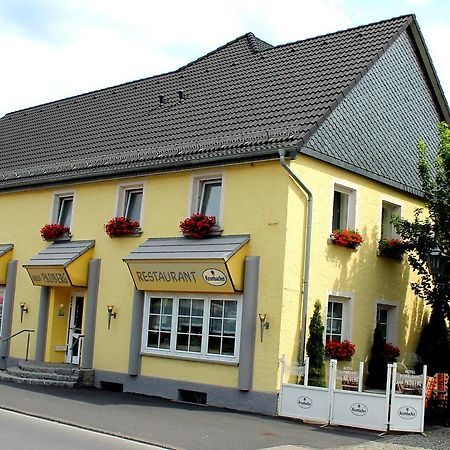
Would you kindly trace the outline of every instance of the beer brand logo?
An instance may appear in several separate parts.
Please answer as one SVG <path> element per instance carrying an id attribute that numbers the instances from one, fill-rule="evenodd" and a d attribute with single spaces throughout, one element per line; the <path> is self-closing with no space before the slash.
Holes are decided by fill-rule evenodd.
<path id="1" fill-rule="evenodd" d="M 203 272 L 202 276 L 205 282 L 213 286 L 220 286 L 224 285 L 227 281 L 227 278 L 225 274 L 219 270 L 210 268 L 211 269 L 207 269 Z"/>
<path id="2" fill-rule="evenodd" d="M 410 406 L 404 406 L 398 409 L 398 416 L 403 419 L 408 420 L 415 419 L 413 418 L 417 417 L 417 413 L 416 409 Z"/>
<path id="3" fill-rule="evenodd" d="M 298 398 L 297 402 L 298 406 L 304 409 L 307 409 L 311 407 L 313 403 L 311 398 L 310 398 L 306 396 L 302 396 Z"/>
<path id="4" fill-rule="evenodd" d="M 350 409 L 351 413 L 357 416 L 363 416 L 367 414 L 368 410 L 367 406 L 361 403 L 356 403 L 352 405 L 351 405 Z"/>

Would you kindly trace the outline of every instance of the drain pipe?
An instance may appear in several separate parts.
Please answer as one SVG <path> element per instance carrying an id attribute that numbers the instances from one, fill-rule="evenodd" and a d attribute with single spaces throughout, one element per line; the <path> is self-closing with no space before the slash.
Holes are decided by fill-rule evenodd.
<path id="1" fill-rule="evenodd" d="M 286 170 L 289 175 L 307 196 L 307 222 L 306 227 L 305 258 L 303 286 L 303 295 L 301 324 L 300 337 L 300 348 L 299 363 L 303 363 L 305 356 L 305 346 L 306 330 L 308 306 L 309 280 L 310 276 L 310 262 L 311 248 L 312 226 L 313 194 L 302 181 L 291 169 L 285 161 L 286 151 L 280 148 L 279 153 L 281 166 Z"/>

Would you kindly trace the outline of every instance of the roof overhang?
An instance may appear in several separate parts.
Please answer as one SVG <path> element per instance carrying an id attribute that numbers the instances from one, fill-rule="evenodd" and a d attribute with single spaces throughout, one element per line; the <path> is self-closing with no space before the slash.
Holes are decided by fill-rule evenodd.
<path id="1" fill-rule="evenodd" d="M 220 236 L 201 239 L 175 238 L 150 238 L 129 254 L 123 261 L 127 263 L 137 290 L 163 292 L 198 292 L 227 293 L 242 292 L 244 288 L 244 262 L 248 252 L 249 235 L 236 235 L 232 236 Z"/>
<path id="2" fill-rule="evenodd" d="M 27 270 L 32 282 L 36 286 L 67 287 L 75 286 L 80 287 L 86 287 L 88 282 L 89 261 L 91 260 L 95 242 L 91 240 L 85 240 L 83 241 L 67 241 L 55 242 L 32 258 L 22 266 Z"/>
<path id="3" fill-rule="evenodd" d="M 6 281 L 7 275 L 7 266 L 12 256 L 13 244 L 0 244 L 0 285 L 5 285 L 7 280 Z"/>

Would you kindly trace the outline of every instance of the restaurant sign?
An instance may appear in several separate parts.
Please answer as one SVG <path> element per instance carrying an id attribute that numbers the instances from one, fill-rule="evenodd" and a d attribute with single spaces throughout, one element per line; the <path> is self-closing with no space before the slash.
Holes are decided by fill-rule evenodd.
<path id="1" fill-rule="evenodd" d="M 65 268 L 53 268 L 42 266 L 32 267 L 28 266 L 26 268 L 32 281 L 35 286 L 49 286 L 68 287 L 72 285 L 64 269 Z"/>
<path id="2" fill-rule="evenodd" d="M 233 284 L 225 263 L 212 261 L 203 262 L 195 261 L 178 262 L 170 261 L 149 261 L 133 262 L 129 261 L 128 265 L 135 284 L 138 290 L 153 291 L 191 292 L 235 292 Z"/>

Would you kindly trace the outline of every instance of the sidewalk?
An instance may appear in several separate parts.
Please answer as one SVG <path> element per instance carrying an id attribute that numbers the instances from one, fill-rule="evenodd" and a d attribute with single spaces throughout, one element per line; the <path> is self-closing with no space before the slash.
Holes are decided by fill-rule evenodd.
<path id="1" fill-rule="evenodd" d="M 252 450 L 273 448 L 282 449 L 388 449 L 395 450 L 412 449 L 417 450 L 422 448 L 448 450 L 450 439 L 450 428 L 434 428 L 427 437 L 413 435 L 390 435 L 380 438 L 375 433 L 345 428 L 322 428 L 293 421 L 248 414 L 243 414 L 221 409 L 172 402 L 160 399 L 132 394 L 103 391 L 92 389 L 66 389 L 36 386 L 26 386 L 4 383 L 0 383 L 0 408 L 16 411 L 89 429 L 96 430 L 172 449 L 203 450 Z"/>

